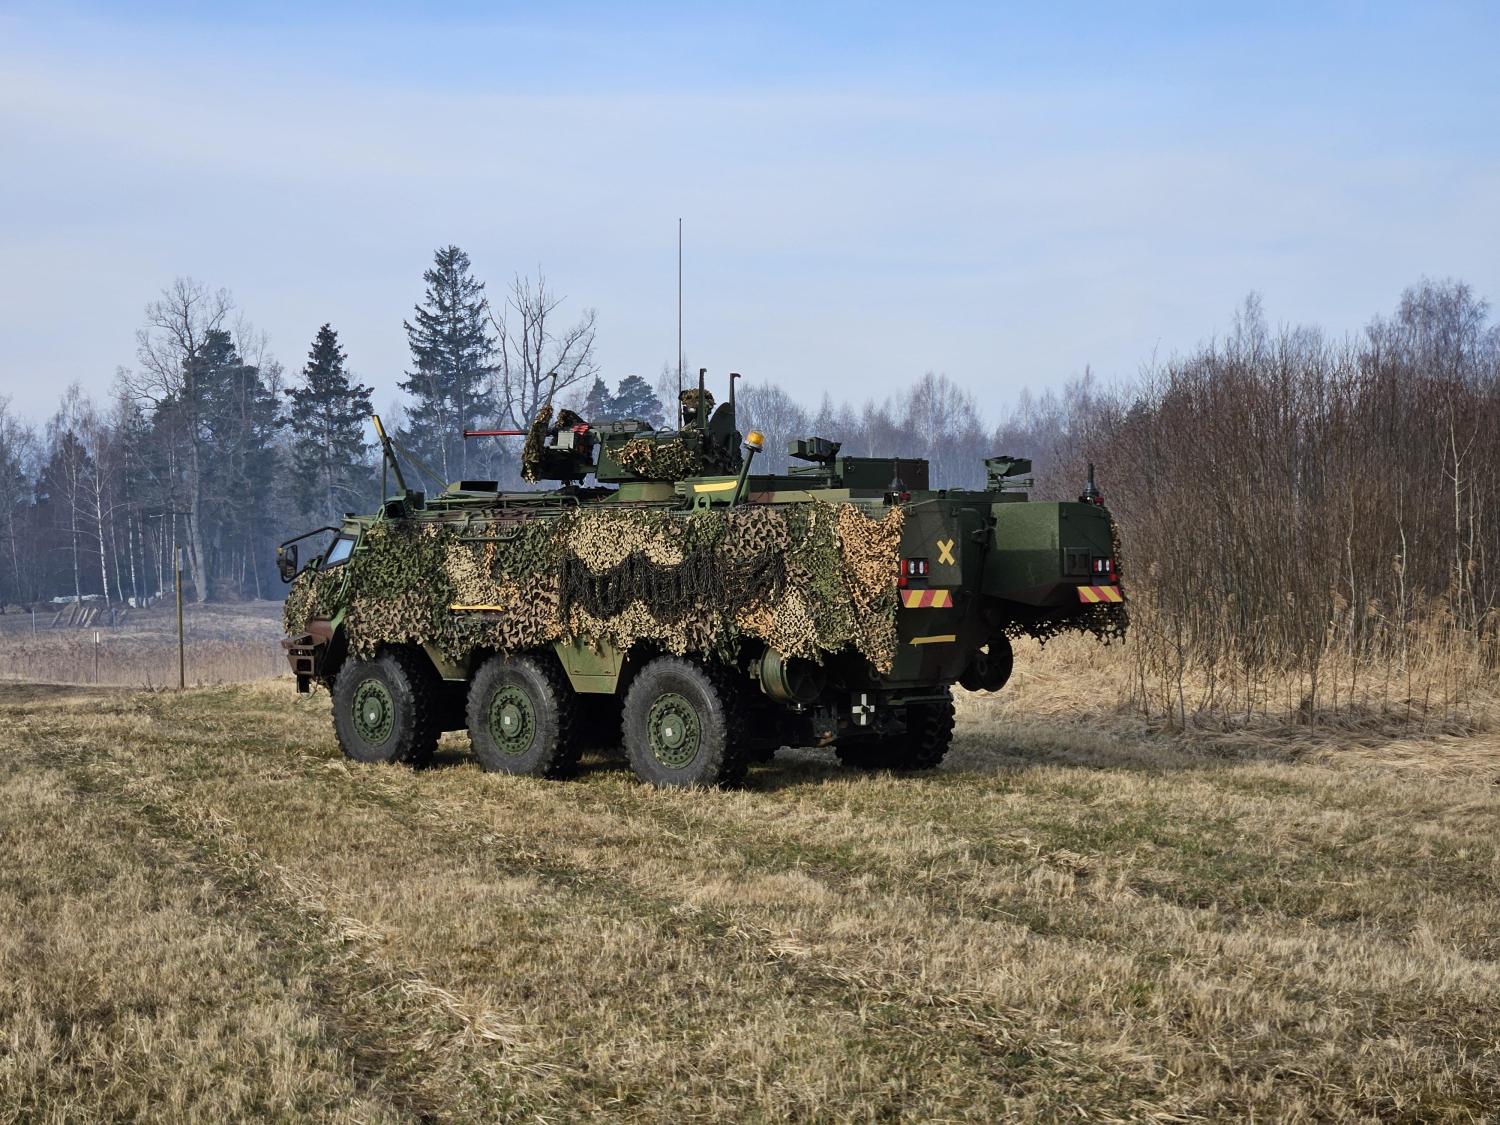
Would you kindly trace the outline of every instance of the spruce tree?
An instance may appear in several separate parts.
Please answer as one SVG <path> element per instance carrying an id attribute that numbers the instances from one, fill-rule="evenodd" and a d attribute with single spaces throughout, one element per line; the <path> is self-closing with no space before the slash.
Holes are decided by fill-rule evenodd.
<path id="1" fill-rule="evenodd" d="M 486 412 L 485 389 L 494 372 L 495 339 L 488 326 L 488 305 L 483 283 L 471 277 L 469 256 L 452 244 L 436 251 L 434 266 L 424 273 L 426 289 L 423 303 L 415 307 L 415 323 L 404 322 L 415 367 L 399 385 L 413 400 L 402 437 L 415 453 L 448 482 L 468 475 L 468 455 L 461 431 L 475 425 Z"/>
<path id="2" fill-rule="evenodd" d="M 582 416 L 590 422 L 615 417 L 613 398 L 602 378 L 596 376 L 593 381 L 581 407 Z"/>
<path id="3" fill-rule="evenodd" d="M 347 355 L 340 346 L 336 331 L 325 323 L 318 331 L 301 374 L 302 385 L 286 390 L 292 405 L 294 434 L 292 494 L 304 516 L 333 516 L 352 507 L 365 491 L 368 483 L 366 428 L 371 411 L 371 387 L 352 382 L 346 367 Z"/>
<path id="4" fill-rule="evenodd" d="M 203 480 L 204 497 L 208 502 L 199 516 L 207 557 L 201 562 L 210 597 L 264 595 L 267 588 L 261 581 L 262 555 L 254 549 L 269 527 L 278 474 L 275 441 L 278 430 L 285 424 L 280 405 L 261 368 L 244 360 L 228 332 L 211 330 L 196 358 L 199 369 L 194 384 L 205 397 L 202 416 L 208 432 L 209 457 Z"/>
<path id="5" fill-rule="evenodd" d="M 649 384 L 639 376 L 631 375 L 621 380 L 610 405 L 614 417 L 639 419 L 659 428 L 663 425 L 665 414 L 662 404 Z"/>

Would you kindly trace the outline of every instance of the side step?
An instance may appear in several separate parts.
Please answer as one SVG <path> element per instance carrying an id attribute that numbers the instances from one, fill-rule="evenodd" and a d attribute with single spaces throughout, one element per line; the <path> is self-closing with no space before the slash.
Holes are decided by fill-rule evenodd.
<path id="1" fill-rule="evenodd" d="M 297 680 L 297 691 L 304 694 L 310 691 L 311 682 L 316 673 L 316 658 L 317 644 L 309 633 L 297 638 L 282 640 L 281 644 L 286 653 L 288 661 Z"/>

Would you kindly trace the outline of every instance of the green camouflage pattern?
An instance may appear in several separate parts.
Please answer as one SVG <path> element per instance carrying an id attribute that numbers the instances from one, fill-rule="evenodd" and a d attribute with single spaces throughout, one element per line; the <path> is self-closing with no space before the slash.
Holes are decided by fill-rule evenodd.
<path id="1" fill-rule="evenodd" d="M 758 638 L 787 656 L 816 660 L 852 647 L 881 672 L 891 669 L 896 650 L 897 573 L 904 509 L 890 508 L 876 521 L 854 505 L 817 502 L 785 506 L 750 506 L 681 512 L 599 506 L 507 525 L 486 520 L 377 522 L 368 528 L 348 563 L 328 571 L 308 569 L 294 581 L 283 618 L 288 634 L 303 635 L 311 618 L 333 616 L 348 598 L 344 625 L 352 654 L 368 659 L 381 644 L 428 643 L 456 662 L 476 651 L 520 651 L 558 641 L 610 642 L 625 652 L 643 642 L 673 653 L 733 657 L 740 637 Z"/>

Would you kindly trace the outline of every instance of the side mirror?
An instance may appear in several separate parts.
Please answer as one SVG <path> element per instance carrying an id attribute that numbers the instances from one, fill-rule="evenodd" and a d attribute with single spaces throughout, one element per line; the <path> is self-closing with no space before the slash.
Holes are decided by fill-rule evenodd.
<path id="1" fill-rule="evenodd" d="M 298 547 L 294 544 L 277 548 L 277 566 L 280 577 L 283 583 L 289 583 L 293 581 L 298 571 Z"/>

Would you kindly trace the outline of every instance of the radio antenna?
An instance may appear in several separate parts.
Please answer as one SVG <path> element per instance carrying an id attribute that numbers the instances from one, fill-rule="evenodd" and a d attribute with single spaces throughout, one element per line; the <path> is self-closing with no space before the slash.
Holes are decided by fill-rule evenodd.
<path id="1" fill-rule="evenodd" d="M 683 247 L 682 220 L 679 216 L 678 229 L 678 248 L 677 337 L 678 351 L 677 374 L 678 403 L 677 410 L 677 428 L 681 430 L 683 422 L 681 399 L 683 388 L 682 298 L 683 288 Z"/>

